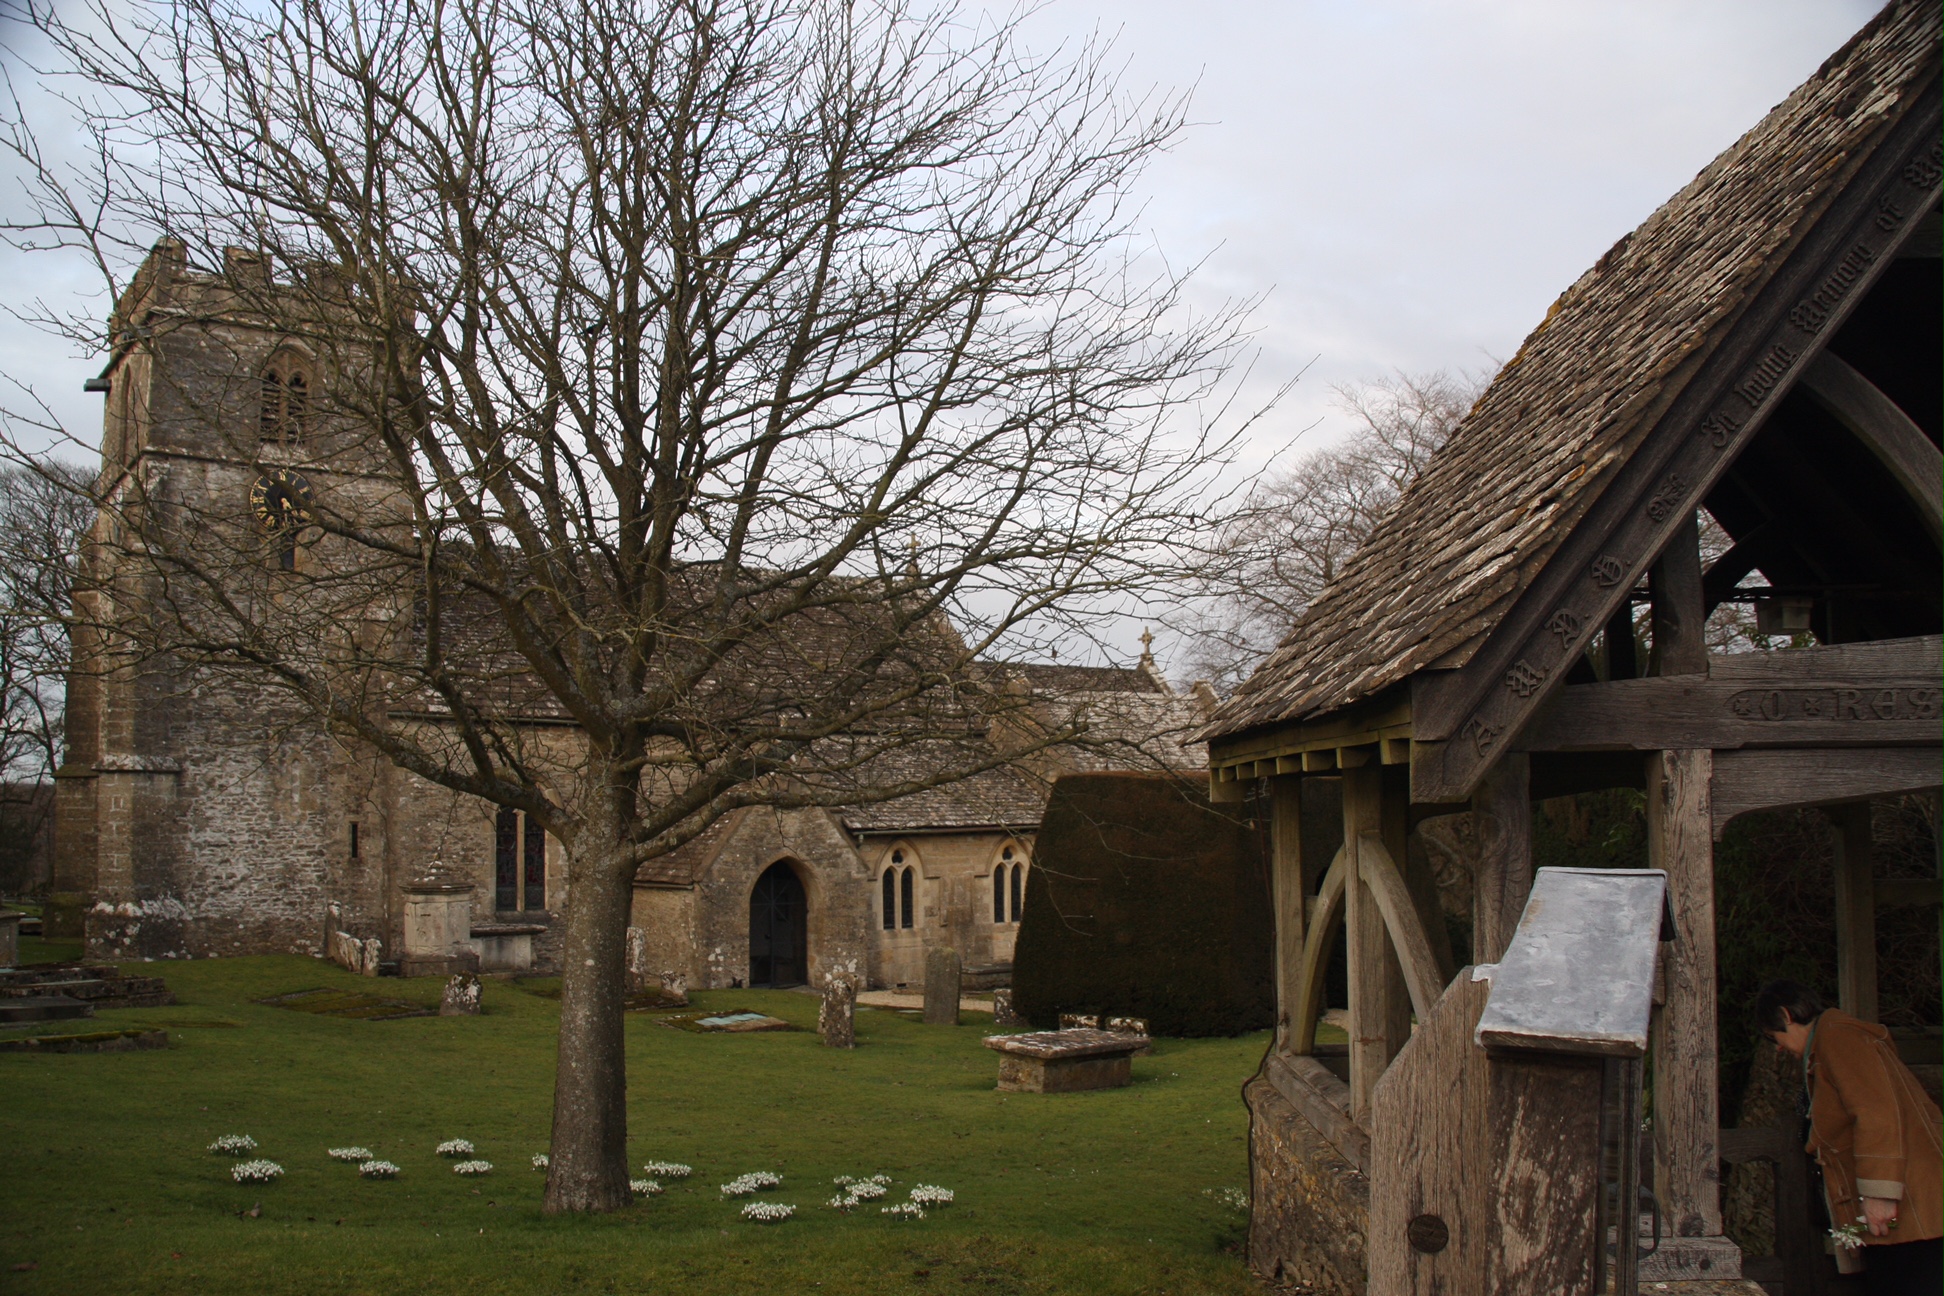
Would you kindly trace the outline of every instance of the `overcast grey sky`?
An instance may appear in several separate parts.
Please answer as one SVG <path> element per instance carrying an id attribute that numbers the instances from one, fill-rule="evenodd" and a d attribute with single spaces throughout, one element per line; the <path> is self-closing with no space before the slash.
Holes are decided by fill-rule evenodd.
<path id="1" fill-rule="evenodd" d="M 1102 32 L 1115 37 L 1129 88 L 1194 86 L 1193 128 L 1146 178 L 1146 221 L 1156 247 L 1176 263 L 1207 257 L 1196 294 L 1206 300 L 1267 295 L 1259 311 L 1258 395 L 1309 365 L 1306 377 L 1250 444 L 1249 459 L 1260 464 L 1308 427 L 1301 449 L 1327 441 L 1337 430 L 1329 386 L 1396 370 L 1485 368 L 1510 355 L 1562 288 L 1810 73 L 1876 10 L 1857 0 L 1221 0 L 1051 0 L 1028 24 L 1038 47 Z M 30 380 L 78 434 L 98 429 L 99 399 L 79 390 L 101 362 L 0 319 L 0 372 Z M 0 254 L 0 303 L 64 298 L 91 287 L 84 266 Z"/>

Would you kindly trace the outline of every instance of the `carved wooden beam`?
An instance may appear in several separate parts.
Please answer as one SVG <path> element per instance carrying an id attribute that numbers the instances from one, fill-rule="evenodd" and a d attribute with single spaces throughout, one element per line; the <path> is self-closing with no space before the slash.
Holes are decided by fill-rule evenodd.
<path id="1" fill-rule="evenodd" d="M 1672 748 L 1737 749 L 1747 747 L 1863 747 L 1937 744 L 1944 692 L 1935 673 L 1891 679 L 1812 680 L 1774 687 L 1698 676 L 1661 677 L 1580 685 L 1563 689 L 1523 732 L 1516 746 L 1526 751 L 1662 750 Z"/>
<path id="2" fill-rule="evenodd" d="M 1812 361 L 1802 375 L 1801 386 L 1857 436 L 1871 453 L 1888 469 L 1907 495 L 1917 504 L 1934 540 L 1944 536 L 1944 456 L 1901 407 L 1843 359 L 1825 351 Z"/>
<path id="3" fill-rule="evenodd" d="M 1412 799 L 1425 803 L 1463 800 L 1583 652 L 1593 630 L 1607 621 L 1798 377 L 1890 263 L 1916 221 L 1939 202 L 1938 92 L 1935 80 L 1920 93 L 1918 105 L 1891 129 L 1732 325 L 1722 344 L 1667 380 L 1679 393 L 1486 640 L 1461 669 L 1413 676 Z"/>

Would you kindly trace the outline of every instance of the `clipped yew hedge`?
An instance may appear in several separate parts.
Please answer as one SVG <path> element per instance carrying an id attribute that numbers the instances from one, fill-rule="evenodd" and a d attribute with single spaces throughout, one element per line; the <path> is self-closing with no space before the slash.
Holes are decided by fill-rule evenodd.
<path id="1" fill-rule="evenodd" d="M 1265 832 L 1243 806 L 1210 805 L 1205 776 L 1123 773 L 1065 775 L 1055 784 L 1036 840 L 1014 960 L 1014 1007 L 1038 1028 L 1056 1028 L 1061 1013 L 1097 1013 L 1147 1018 L 1154 1035 L 1226 1036 L 1269 1027 L 1274 1021 L 1272 904 Z"/>

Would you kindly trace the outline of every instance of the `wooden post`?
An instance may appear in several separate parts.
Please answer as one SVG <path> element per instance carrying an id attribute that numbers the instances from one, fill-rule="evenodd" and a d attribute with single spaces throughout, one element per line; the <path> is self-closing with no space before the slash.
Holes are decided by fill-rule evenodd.
<path id="1" fill-rule="evenodd" d="M 1478 855 L 1474 879 L 1473 962 L 1495 964 L 1505 951 L 1532 885 L 1529 757 L 1520 751 L 1507 754 L 1488 770 L 1472 800 Z"/>
<path id="2" fill-rule="evenodd" d="M 1827 813 L 1835 828 L 1835 888 L 1837 940 L 1838 997 L 1840 1009 L 1864 1021 L 1876 1022 L 1879 1016 L 1871 806 L 1866 802 L 1831 807 Z"/>
<path id="3" fill-rule="evenodd" d="M 1698 526 L 1695 516 L 1690 513 L 1649 572 L 1652 603 L 1652 638 L 1650 675 L 1706 674 L 1708 668 L 1704 629 L 1706 610 L 1702 581 Z"/>
<path id="4" fill-rule="evenodd" d="M 1930 794 L 1930 850 L 1936 859 L 1937 878 L 1944 878 L 1944 788 Z M 1938 905 L 1938 985 L 1944 990 L 1944 905 Z"/>
<path id="5" fill-rule="evenodd" d="M 1719 1236 L 1723 1231 L 1719 1191 L 1715 937 L 1710 786 L 1713 753 L 1704 749 L 1651 753 L 1647 759 L 1649 866 L 1666 871 L 1677 936 L 1664 950 L 1667 1001 L 1658 1016 L 1653 1048 L 1655 1187 L 1670 1232 L 1677 1237 Z"/>
<path id="6" fill-rule="evenodd" d="M 1346 879 L 1346 913 L 1351 1114 L 1360 1123 L 1367 1120 L 1374 1083 L 1409 1036 L 1409 998 L 1402 971 L 1389 940 L 1380 906 L 1355 867 Z M 1384 823 L 1382 767 L 1368 766 L 1344 772 L 1342 781 L 1345 844 L 1353 859 L 1360 836 L 1366 832 L 1381 835 Z"/>
<path id="7" fill-rule="evenodd" d="M 1289 1052 L 1291 1032 L 1297 1026 L 1298 1005 L 1302 1004 L 1304 948 L 1307 934 L 1305 904 L 1310 889 L 1302 855 L 1301 824 L 1302 779 L 1298 776 L 1281 776 L 1270 779 L 1272 875 L 1274 913 L 1278 1035 L 1277 1051 Z"/>

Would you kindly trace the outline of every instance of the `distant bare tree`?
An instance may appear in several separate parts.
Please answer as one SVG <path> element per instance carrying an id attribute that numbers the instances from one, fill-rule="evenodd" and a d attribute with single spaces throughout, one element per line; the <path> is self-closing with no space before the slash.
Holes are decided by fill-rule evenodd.
<path id="1" fill-rule="evenodd" d="M 91 476 L 73 465 L 44 460 L 29 467 L 0 467 L 0 875 L 22 883 L 25 859 L 40 838 L 53 802 L 46 783 L 61 761 L 64 688 L 70 657 L 69 616 L 82 539 L 95 514 L 84 493 Z"/>
<path id="2" fill-rule="evenodd" d="M 1434 372 L 1365 381 L 1336 388 L 1336 407 L 1351 422 L 1351 431 L 1337 444 L 1305 455 L 1290 468 L 1260 482 L 1230 519 L 1194 583 L 1193 611 L 1177 625 L 1189 647 L 1184 666 L 1226 694 L 1275 646 L 1372 531 L 1405 488 L 1449 436 L 1484 389 L 1483 377 Z"/>
<path id="3" fill-rule="evenodd" d="M 320 357 L 331 386 L 304 393 L 309 454 L 382 466 L 379 483 L 281 498 L 263 522 L 143 497 L 139 474 L 111 498 L 97 580 L 121 612 L 100 634 L 181 674 L 222 674 L 279 689 L 296 712 L 442 786 L 523 810 L 566 847 L 569 897 L 548 1210 L 609 1210 L 627 1203 L 622 948 L 634 873 L 736 807 L 880 801 L 976 772 L 998 760 L 988 745 L 961 741 L 1003 697 L 981 694 L 971 659 L 1088 637 L 1109 611 L 1177 579 L 1169 545 L 1203 529 L 1212 441 L 1179 433 L 1233 359 L 1241 316 L 1183 311 L 1178 278 L 1141 272 L 1123 199 L 1136 173 L 1180 128 L 1180 101 L 1125 98 L 1093 46 L 1036 58 L 987 10 L 889 0 L 510 0 L 478 5 L 330 0 L 101 2 L 32 10 L 97 144 L 93 169 L 63 170 L 18 120 L 10 139 L 38 186 L 15 240 L 91 256 L 123 303 L 106 337 L 85 317 L 48 321 L 107 350 L 148 352 L 161 328 L 221 336 L 225 318 L 264 319 Z M 167 265 L 223 267 L 205 319 L 146 315 L 125 271 L 162 231 Z M 238 463 L 280 462 L 257 438 L 254 396 L 237 396 L 227 422 Z M 532 719 L 577 736 L 564 769 Z"/>

